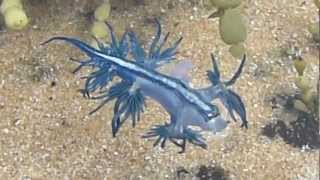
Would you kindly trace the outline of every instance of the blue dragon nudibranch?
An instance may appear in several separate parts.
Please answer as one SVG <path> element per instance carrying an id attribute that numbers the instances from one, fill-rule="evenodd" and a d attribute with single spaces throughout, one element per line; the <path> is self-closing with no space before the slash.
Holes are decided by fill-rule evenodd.
<path id="1" fill-rule="evenodd" d="M 156 147 L 161 141 L 161 147 L 164 147 L 167 140 L 182 148 L 181 152 L 185 152 L 186 141 L 203 148 L 207 148 L 205 140 L 202 136 L 199 131 L 192 129 L 192 126 L 200 127 L 201 130 L 208 131 L 214 133 L 222 131 L 227 125 L 227 122 L 222 118 L 217 105 L 210 103 L 215 99 L 219 99 L 226 108 L 233 119 L 236 120 L 235 113 L 239 116 L 242 121 L 241 127 L 248 127 L 245 107 L 239 95 L 232 91 L 229 87 L 235 83 L 242 71 L 246 57 L 244 56 L 238 69 L 231 79 L 227 81 L 221 81 L 219 69 L 216 60 L 212 54 L 213 71 L 208 71 L 207 75 L 211 82 L 210 86 L 204 88 L 198 89 L 191 88 L 187 82 L 180 77 L 172 77 L 156 71 L 161 66 L 174 60 L 177 53 L 177 47 L 180 43 L 182 38 L 176 41 L 171 47 L 164 49 L 163 47 L 169 36 L 169 32 L 161 38 L 161 26 L 158 20 L 155 20 L 157 27 L 157 31 L 155 37 L 152 41 L 148 53 L 143 49 L 141 44 L 134 32 L 126 31 L 119 40 L 115 37 L 113 28 L 107 23 L 110 32 L 111 40 L 110 44 L 106 45 L 98 41 L 99 50 L 92 47 L 78 39 L 66 37 L 54 37 L 43 43 L 44 44 L 58 40 L 65 41 L 75 46 L 85 53 L 89 58 L 85 60 L 73 60 L 80 64 L 74 71 L 74 73 L 84 67 L 93 67 L 94 71 L 89 74 L 86 78 L 85 86 L 82 91 L 85 96 L 102 101 L 100 105 L 90 113 L 94 113 L 111 100 L 115 100 L 114 110 L 114 115 L 111 122 L 113 136 L 115 137 L 121 126 L 131 116 L 133 128 L 140 119 L 140 113 L 144 111 L 145 101 L 145 97 L 149 97 L 160 103 L 170 116 L 170 122 L 163 125 L 157 125 L 142 137 L 147 138 L 158 137 L 154 144 Z M 112 81 L 115 76 L 120 77 L 121 81 L 107 88 L 107 85 Z M 92 93 L 98 94 L 92 97 Z"/>

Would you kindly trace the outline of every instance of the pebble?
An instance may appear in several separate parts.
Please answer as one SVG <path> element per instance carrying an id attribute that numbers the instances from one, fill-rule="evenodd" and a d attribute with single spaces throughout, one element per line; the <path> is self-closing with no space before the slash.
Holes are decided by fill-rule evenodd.
<path id="1" fill-rule="evenodd" d="M 23 176 L 22 175 L 21 180 L 31 180 L 33 179 L 29 176 Z"/>
<path id="2" fill-rule="evenodd" d="M 8 128 L 4 128 L 2 131 L 6 134 L 10 133 L 9 132 L 9 129 Z"/>
<path id="3" fill-rule="evenodd" d="M 33 25 L 32 28 L 36 30 L 37 29 L 38 29 L 40 28 L 36 25 Z"/>

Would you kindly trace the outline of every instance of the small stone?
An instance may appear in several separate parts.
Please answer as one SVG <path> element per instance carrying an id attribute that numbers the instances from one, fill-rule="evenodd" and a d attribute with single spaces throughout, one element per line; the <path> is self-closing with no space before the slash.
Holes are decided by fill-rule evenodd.
<path id="1" fill-rule="evenodd" d="M 2 130 L 5 134 L 8 134 L 9 133 L 9 129 L 6 128 Z"/>
<path id="2" fill-rule="evenodd" d="M 31 180 L 33 179 L 29 176 L 23 176 L 22 175 L 21 180 Z"/>

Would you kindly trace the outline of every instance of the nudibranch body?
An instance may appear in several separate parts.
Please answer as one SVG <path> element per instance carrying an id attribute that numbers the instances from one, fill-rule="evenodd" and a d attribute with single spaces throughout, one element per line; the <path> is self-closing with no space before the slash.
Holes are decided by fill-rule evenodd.
<path id="1" fill-rule="evenodd" d="M 239 68 L 230 80 L 223 82 L 220 78 L 220 72 L 214 56 L 212 54 L 213 71 L 208 71 L 208 77 L 212 84 L 207 87 L 199 89 L 191 88 L 185 78 L 185 71 L 180 69 L 180 73 L 173 76 L 158 72 L 158 68 L 175 59 L 176 50 L 182 39 L 177 40 L 171 47 L 164 49 L 163 47 L 168 38 L 169 33 L 161 37 L 161 24 L 156 19 L 157 31 L 155 37 L 152 41 L 148 53 L 143 49 L 139 40 L 133 32 L 125 32 L 119 41 L 115 36 L 112 28 L 108 23 L 107 25 L 110 31 L 112 41 L 108 45 L 98 42 L 99 50 L 94 48 L 83 42 L 74 38 L 64 37 L 53 37 L 43 44 L 58 40 L 65 41 L 77 47 L 89 57 L 87 60 L 80 61 L 74 60 L 80 64 L 75 72 L 79 70 L 83 67 L 93 67 L 94 71 L 87 76 L 85 86 L 82 92 L 89 98 L 102 100 L 101 104 L 94 110 L 90 113 L 94 113 L 111 100 L 115 100 L 114 109 L 114 114 L 111 123 L 113 136 L 115 136 L 124 122 L 131 117 L 133 127 L 140 119 L 140 113 L 144 111 L 145 97 L 149 97 L 160 103 L 170 116 L 170 122 L 163 125 L 157 125 L 142 137 L 147 138 L 158 137 L 154 144 L 156 147 L 161 141 L 161 147 L 164 147 L 167 140 L 182 148 L 181 153 L 185 151 L 186 141 L 204 148 L 207 147 L 205 140 L 198 131 L 192 129 L 192 126 L 198 126 L 202 130 L 214 133 L 220 132 L 227 126 L 227 122 L 222 117 L 217 106 L 211 102 L 218 98 L 226 108 L 234 120 L 236 120 L 234 112 L 242 119 L 242 127 L 247 127 L 246 112 L 244 104 L 239 96 L 228 87 L 235 83 L 242 71 L 246 57 L 244 56 Z M 106 86 L 111 82 L 115 76 L 120 77 L 121 81 L 114 84 L 109 88 Z M 99 94 L 94 97 L 93 94 Z"/>

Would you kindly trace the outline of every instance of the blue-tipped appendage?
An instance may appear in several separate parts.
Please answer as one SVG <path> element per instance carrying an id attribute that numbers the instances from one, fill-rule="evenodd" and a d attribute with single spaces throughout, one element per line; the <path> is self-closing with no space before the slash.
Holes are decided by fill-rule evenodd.
<path id="1" fill-rule="evenodd" d="M 182 40 L 182 38 L 180 38 L 170 47 L 163 50 L 163 46 L 167 41 L 169 36 L 169 32 L 163 37 L 165 38 L 161 38 L 161 31 L 162 31 L 160 23 L 157 19 L 155 19 L 155 23 L 157 27 L 157 30 L 154 38 L 150 46 L 148 54 L 144 50 L 139 40 L 136 36 L 134 32 L 130 32 L 128 33 L 130 41 L 131 46 L 131 50 L 133 57 L 134 60 L 140 64 L 143 65 L 148 68 L 154 69 L 164 64 L 168 63 L 172 60 L 175 59 L 175 55 L 177 54 L 177 48 L 180 43 Z"/>
<path id="2" fill-rule="evenodd" d="M 167 124 L 163 125 L 158 125 L 153 128 L 147 133 L 143 136 L 141 137 L 146 138 L 158 137 L 157 139 L 154 143 L 153 146 L 157 146 L 160 142 L 162 148 L 166 147 L 165 146 L 166 141 L 168 140 L 177 146 L 181 148 L 180 154 L 181 153 L 185 152 L 186 146 L 186 142 L 189 142 L 193 144 L 201 147 L 205 149 L 207 148 L 207 146 L 204 139 L 199 132 L 197 132 L 189 128 L 185 128 L 180 130 L 177 130 L 175 124 L 173 123 Z"/>
<path id="3" fill-rule="evenodd" d="M 222 101 L 223 104 L 227 109 L 232 118 L 232 119 L 236 121 L 236 118 L 234 112 L 238 114 L 242 121 L 242 123 L 241 127 L 245 127 L 248 128 L 248 123 L 246 117 L 246 110 L 244 104 L 239 95 L 229 88 L 227 87 L 229 87 L 235 83 L 240 76 L 241 73 L 245 62 L 246 60 L 246 55 L 244 55 L 240 65 L 235 74 L 234 74 L 230 80 L 226 81 L 221 81 L 220 75 L 220 71 L 215 58 L 213 55 L 211 55 L 213 67 L 213 71 L 208 71 L 207 73 L 208 77 L 212 84 L 212 88 L 214 92 L 218 92 L 213 99 L 217 98 Z"/>

